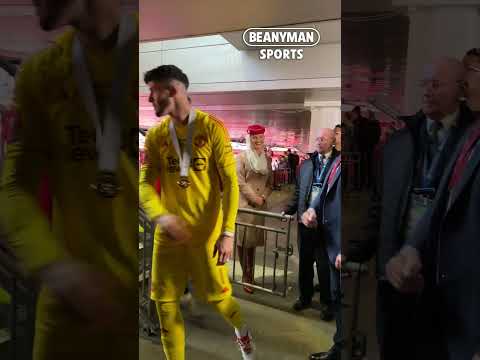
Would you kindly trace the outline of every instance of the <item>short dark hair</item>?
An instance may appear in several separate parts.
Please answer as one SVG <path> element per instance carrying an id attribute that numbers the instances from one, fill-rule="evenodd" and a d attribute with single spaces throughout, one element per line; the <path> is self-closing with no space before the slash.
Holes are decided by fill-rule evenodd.
<path id="1" fill-rule="evenodd" d="M 466 56 L 475 56 L 480 57 L 480 48 L 473 48 L 469 50 L 468 50 L 466 54 Z"/>
<path id="2" fill-rule="evenodd" d="M 361 110 L 360 105 L 359 107 L 358 105 L 354 107 L 352 111 L 352 112 L 356 113 L 360 115 L 361 114 Z"/>
<path id="3" fill-rule="evenodd" d="M 155 82 L 159 82 L 166 81 L 177 80 L 183 83 L 188 90 L 189 84 L 189 80 L 187 76 L 181 69 L 174 65 L 162 65 L 158 67 L 148 71 L 144 75 L 144 83 Z"/>
<path id="4" fill-rule="evenodd" d="M 337 124 L 334 129 L 340 128 L 341 130 L 343 126 L 343 125 L 344 124 Z"/>

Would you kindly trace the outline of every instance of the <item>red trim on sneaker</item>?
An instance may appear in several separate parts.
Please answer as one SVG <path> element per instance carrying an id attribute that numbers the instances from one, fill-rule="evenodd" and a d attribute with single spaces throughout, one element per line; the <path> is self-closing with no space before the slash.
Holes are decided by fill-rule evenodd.
<path id="1" fill-rule="evenodd" d="M 236 336 L 236 341 L 237 343 L 242 349 L 246 354 L 250 354 L 253 350 L 252 343 L 252 339 L 249 333 L 248 332 L 246 336 L 240 337 Z"/>

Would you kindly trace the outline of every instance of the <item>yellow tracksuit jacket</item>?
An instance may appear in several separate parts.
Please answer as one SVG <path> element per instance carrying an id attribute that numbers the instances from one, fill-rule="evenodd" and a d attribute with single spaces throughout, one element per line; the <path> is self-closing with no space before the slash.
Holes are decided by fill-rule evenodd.
<path id="1" fill-rule="evenodd" d="M 19 118 L 17 141 L 9 145 L 3 171 L 0 192 L 0 220 L 8 235 L 9 241 L 29 275 L 53 262 L 69 258 L 86 263 L 97 269 L 108 273 L 118 280 L 112 297 L 126 310 L 124 315 L 131 314 L 132 320 L 115 334 L 92 332 L 68 309 L 46 289 L 42 289 L 38 298 L 34 358 L 43 360 L 99 358 L 134 359 L 134 348 L 137 344 L 138 298 L 138 215 L 138 61 L 133 60 L 131 69 L 125 69 L 125 76 L 129 76 L 129 96 L 121 111 L 124 126 L 122 151 L 118 175 L 123 191 L 113 200 L 102 198 L 89 187 L 96 181 L 97 168 L 94 125 L 83 105 L 72 70 L 72 47 L 74 35 L 73 29 L 62 35 L 54 45 L 34 56 L 23 65 L 16 82 L 15 101 Z M 113 51 L 87 49 L 87 61 L 97 99 L 100 104 L 105 102 L 114 76 Z M 42 176 L 48 176 L 54 199 L 53 223 L 51 227 L 38 205 L 36 197 L 39 180 Z M 136 45 L 131 55 L 137 58 Z M 117 341 L 116 336 L 130 340 Z"/>
<path id="2" fill-rule="evenodd" d="M 148 216 L 152 219 L 161 215 L 170 214 L 179 216 L 185 220 L 193 233 L 193 245 L 216 241 L 221 232 L 234 232 L 236 216 L 239 202 L 239 192 L 235 161 L 229 135 L 222 122 L 213 116 L 196 109 L 197 115 L 194 125 L 193 136 L 193 151 L 189 174 L 191 186 L 186 189 L 180 188 L 177 183 L 180 177 L 179 159 L 171 141 L 169 131 L 169 124 L 172 120 L 168 118 L 149 130 L 145 141 L 146 161 L 141 171 L 140 180 L 140 202 Z M 162 235 L 161 230 L 157 228 L 155 235 L 155 242 L 160 246 L 169 246 L 174 245 L 171 240 Z M 185 144 L 187 136 L 187 126 L 177 126 L 176 131 L 180 144 Z M 161 187 L 161 193 L 159 197 L 153 185 L 158 177 L 160 179 Z"/>

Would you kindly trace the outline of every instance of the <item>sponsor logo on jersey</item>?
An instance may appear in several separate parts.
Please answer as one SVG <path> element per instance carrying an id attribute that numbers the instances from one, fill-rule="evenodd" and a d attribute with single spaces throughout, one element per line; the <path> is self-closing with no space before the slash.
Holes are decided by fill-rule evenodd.
<path id="1" fill-rule="evenodd" d="M 192 166 L 193 170 L 197 172 L 200 171 L 205 171 L 207 166 L 207 159 L 205 158 L 196 158 L 192 159 Z"/>
<path id="2" fill-rule="evenodd" d="M 167 170 L 169 173 L 173 173 L 180 172 L 179 159 L 175 157 L 171 156 L 169 156 L 168 158 L 167 156 L 167 161 L 168 165 L 167 166 Z"/>
<path id="3" fill-rule="evenodd" d="M 207 170 L 207 158 L 201 157 L 196 157 L 191 160 L 191 165 L 192 169 L 196 172 L 205 171 Z M 180 166 L 179 159 L 176 157 L 170 156 L 168 157 L 167 158 L 167 169 L 168 173 L 176 173 L 180 172 Z"/>
<path id="4" fill-rule="evenodd" d="M 206 145 L 207 141 L 207 137 L 205 135 L 201 134 L 202 135 L 197 135 L 194 139 L 194 143 L 196 147 L 201 148 Z"/>

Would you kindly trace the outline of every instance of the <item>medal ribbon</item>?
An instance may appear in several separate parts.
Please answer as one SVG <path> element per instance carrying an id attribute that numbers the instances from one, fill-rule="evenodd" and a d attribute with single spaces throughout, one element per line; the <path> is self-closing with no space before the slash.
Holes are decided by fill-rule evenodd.
<path id="1" fill-rule="evenodd" d="M 117 170 L 119 161 L 121 144 L 121 131 L 122 129 L 121 118 L 122 111 L 120 107 L 125 103 L 124 99 L 128 92 L 129 76 L 125 74 L 126 69 L 129 70 L 132 60 L 130 44 L 133 36 L 136 32 L 134 21 L 130 16 L 125 16 L 120 25 L 118 39 L 115 50 L 116 54 L 116 66 L 109 100 L 107 103 L 102 132 L 102 125 L 100 121 L 100 113 L 94 91 L 92 79 L 87 67 L 85 52 L 78 36 L 75 37 L 72 48 L 73 62 L 73 71 L 79 92 L 82 98 L 87 111 L 95 126 L 96 132 L 96 149 L 98 153 L 98 168 L 100 172 L 109 172 L 113 173 Z"/>
<path id="2" fill-rule="evenodd" d="M 196 112 L 193 108 L 190 112 L 188 121 L 187 130 L 187 141 L 183 150 L 183 155 L 180 148 L 179 141 L 175 129 L 174 121 L 170 120 L 169 126 L 169 130 L 173 145 L 177 154 L 179 158 L 180 166 L 180 177 L 184 178 L 188 177 L 188 173 L 190 165 L 192 153 L 193 133 L 193 124 L 196 118 Z"/>

